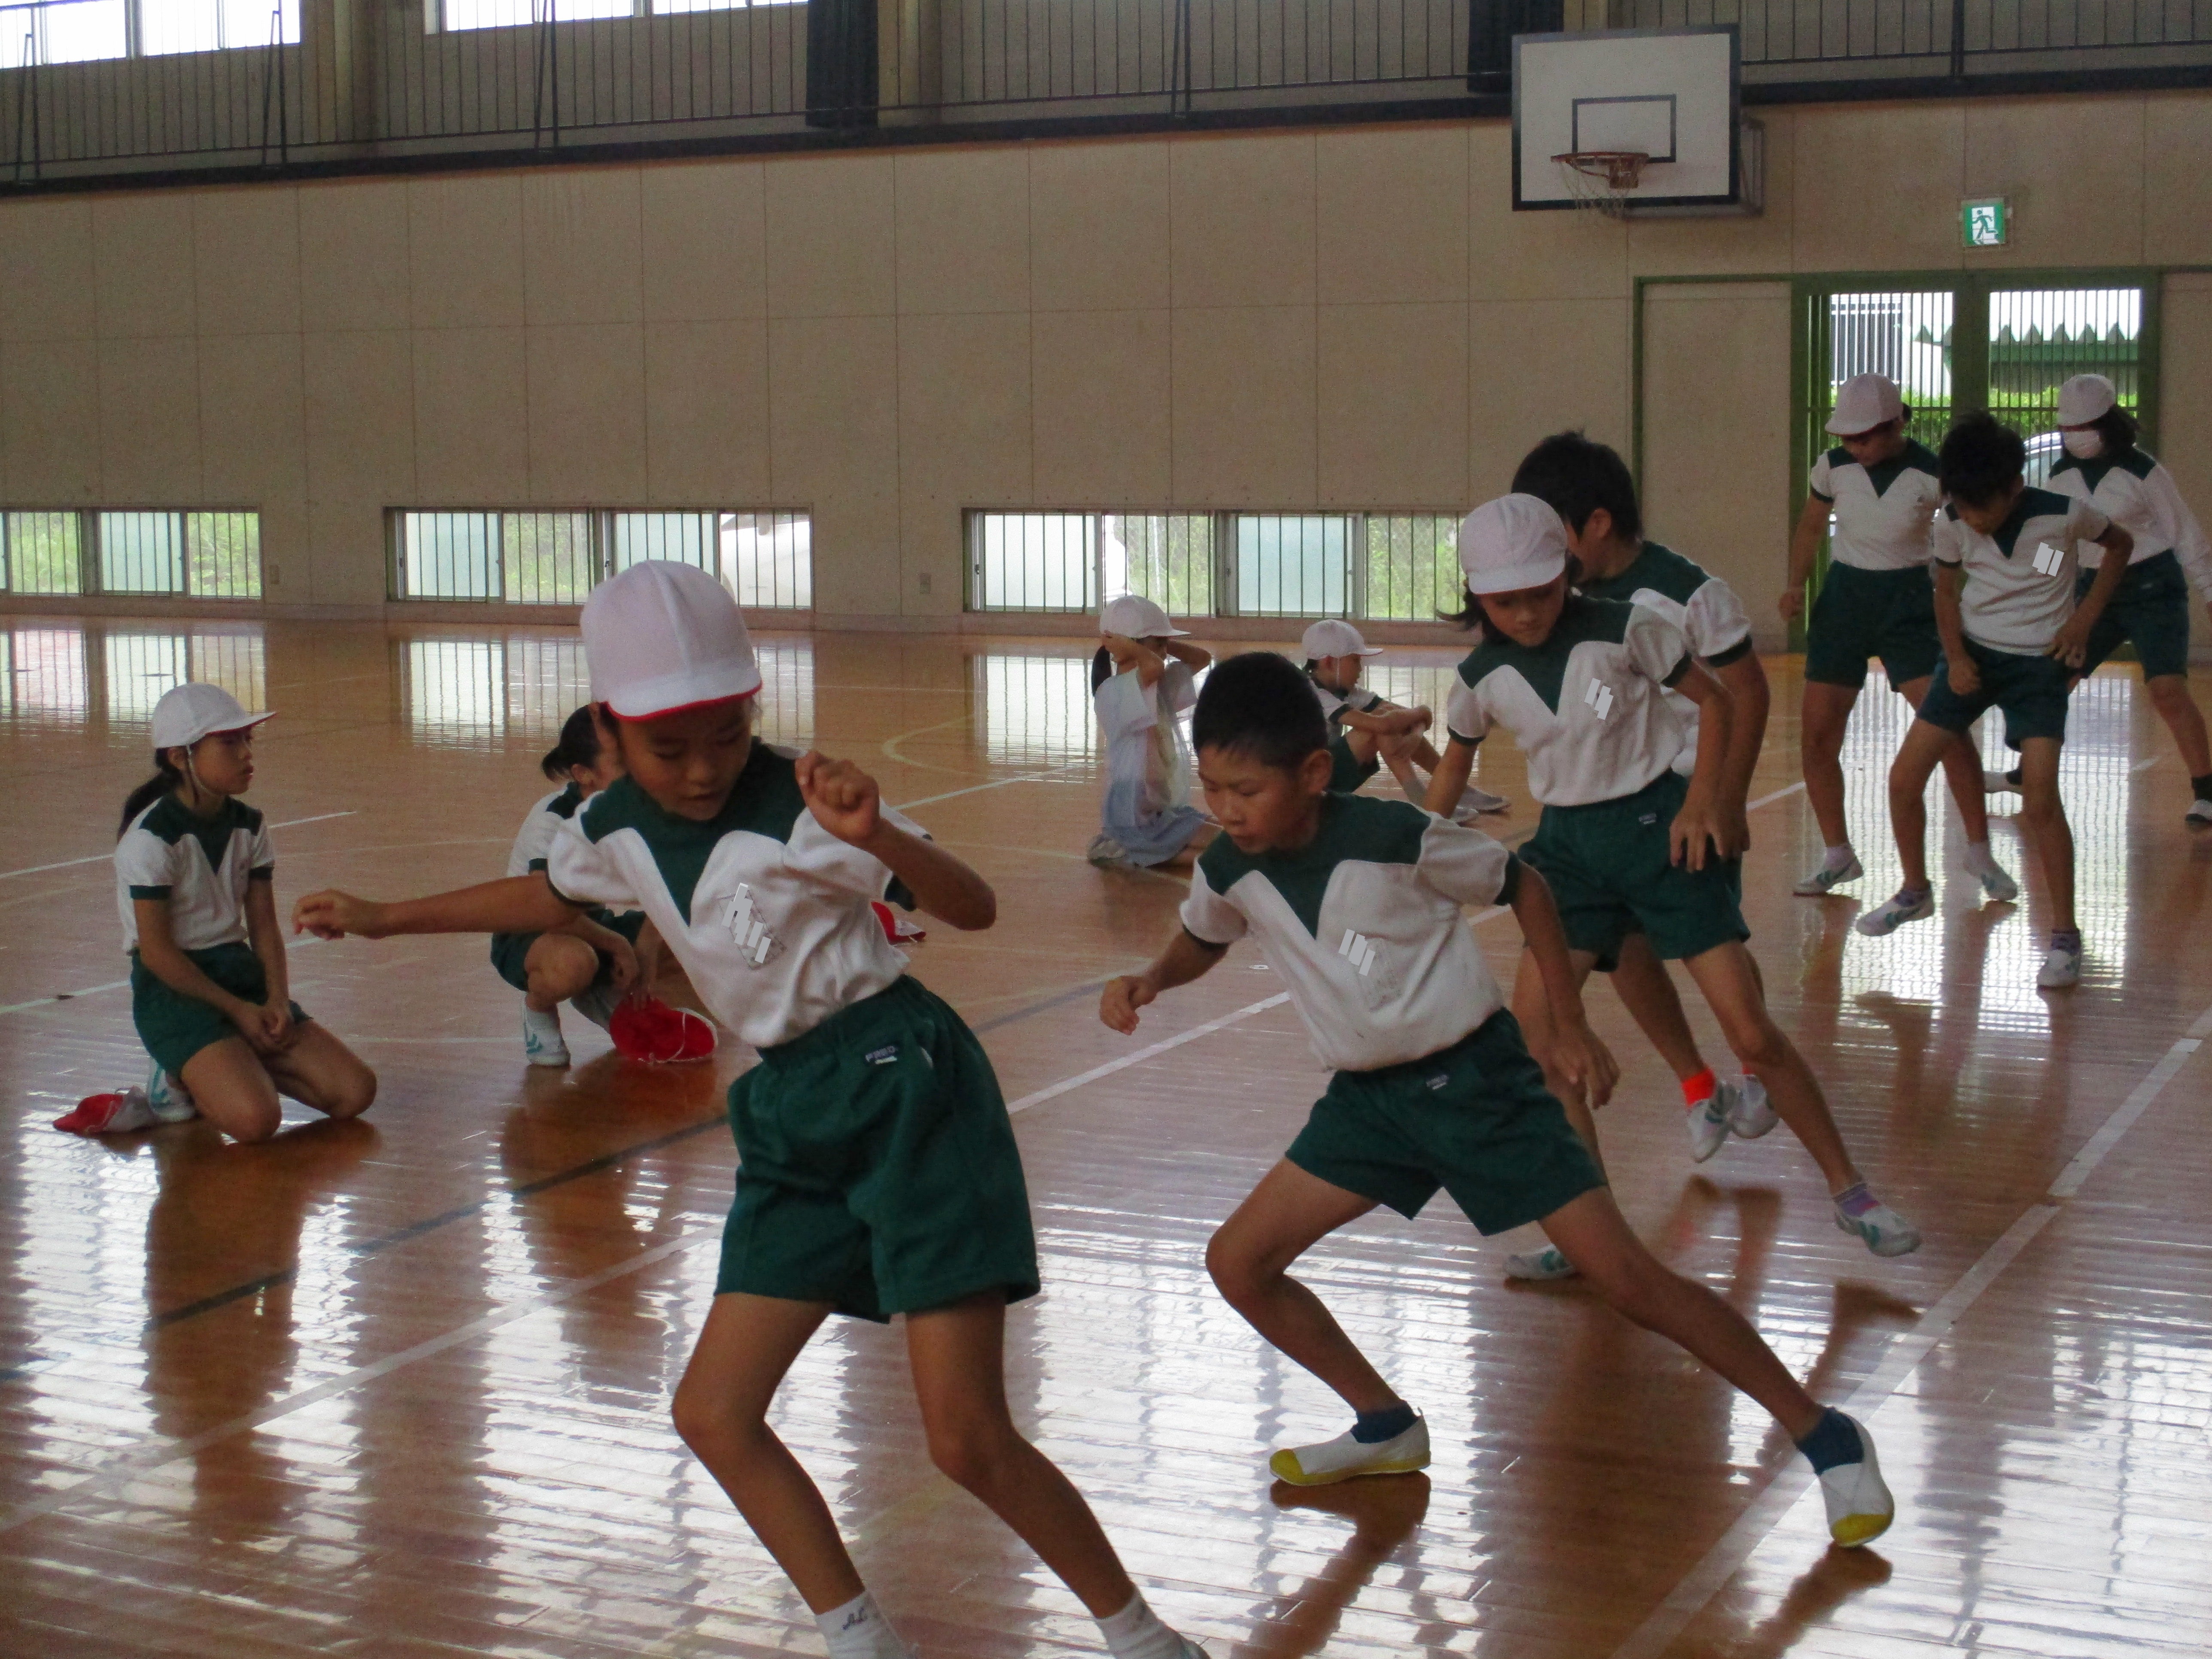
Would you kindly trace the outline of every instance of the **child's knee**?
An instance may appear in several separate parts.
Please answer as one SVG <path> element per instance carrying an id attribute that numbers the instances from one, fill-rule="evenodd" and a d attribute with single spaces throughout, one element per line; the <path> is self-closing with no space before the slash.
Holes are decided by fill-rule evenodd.
<path id="1" fill-rule="evenodd" d="M 672 1422 L 685 1444 L 702 1455 L 742 1447 L 747 1440 L 766 1431 L 764 1419 L 739 1412 L 713 1390 L 686 1378 L 678 1385 L 670 1407 Z"/>
<path id="2" fill-rule="evenodd" d="M 1233 1305 L 1243 1305 L 1260 1296 L 1271 1280 L 1280 1278 L 1280 1267 L 1271 1268 L 1262 1257 L 1234 1236 L 1227 1226 L 1217 1231 L 1206 1246 L 1206 1267 L 1218 1291 Z"/>
<path id="3" fill-rule="evenodd" d="M 2163 675 L 2149 680 L 2146 685 L 2154 705 L 2163 714 L 2178 714 L 2185 708 L 2193 710 L 2195 706 L 2185 679 L 2179 675 Z"/>
<path id="4" fill-rule="evenodd" d="M 334 1119 L 349 1119 L 365 1114 L 375 1102 L 379 1083 L 376 1073 L 357 1060 L 340 1073 L 332 1090 L 330 1103 L 325 1108 L 328 1115 Z"/>
<path id="5" fill-rule="evenodd" d="M 1755 1071 L 1785 1065 L 1792 1052 L 1787 1038 L 1765 1011 L 1759 1009 L 1728 1020 L 1723 1027 L 1731 1051 L 1744 1067 Z"/>
<path id="6" fill-rule="evenodd" d="M 1009 1473 L 1023 1443 L 1010 1421 L 979 1413 L 962 1412 L 951 1420 L 928 1422 L 926 1426 L 929 1455 L 933 1467 L 946 1478 L 970 1492 L 987 1491 L 1000 1484 Z"/>

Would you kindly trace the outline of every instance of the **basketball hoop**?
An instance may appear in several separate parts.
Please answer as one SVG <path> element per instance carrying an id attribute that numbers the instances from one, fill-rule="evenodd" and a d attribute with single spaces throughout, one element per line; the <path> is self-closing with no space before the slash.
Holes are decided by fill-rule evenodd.
<path id="1" fill-rule="evenodd" d="M 1628 194 L 1638 188 L 1650 156 L 1646 151 L 1570 151 L 1552 156 L 1578 209 L 1594 210 L 1615 218 L 1624 216 Z"/>

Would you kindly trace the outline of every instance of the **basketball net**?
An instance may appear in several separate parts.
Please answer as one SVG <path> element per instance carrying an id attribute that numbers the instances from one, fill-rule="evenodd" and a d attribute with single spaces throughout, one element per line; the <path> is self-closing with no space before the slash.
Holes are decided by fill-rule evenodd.
<path id="1" fill-rule="evenodd" d="M 1553 156 L 1577 210 L 1593 210 L 1613 218 L 1624 217 L 1629 193 L 1638 188 L 1649 154 L 1637 151 L 1587 151 L 1562 153 Z"/>

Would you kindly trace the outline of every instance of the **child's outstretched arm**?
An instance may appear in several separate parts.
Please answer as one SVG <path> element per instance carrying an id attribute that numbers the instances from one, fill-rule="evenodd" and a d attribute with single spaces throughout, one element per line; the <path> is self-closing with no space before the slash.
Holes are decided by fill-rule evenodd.
<path id="1" fill-rule="evenodd" d="M 1102 994 L 1100 1018 L 1109 1027 L 1125 1035 L 1133 1034 L 1139 1024 L 1138 1010 L 1156 1000 L 1160 992 L 1195 981 L 1221 960 L 1228 946 L 1208 945 L 1181 927 L 1159 955 L 1140 975 L 1120 976 L 1109 981 Z"/>
<path id="2" fill-rule="evenodd" d="M 1385 703 L 1372 712 L 1347 709 L 1340 711 L 1340 718 L 1346 726 L 1384 738 L 1415 737 L 1426 732 L 1434 721 L 1432 713 L 1425 707 L 1404 708 Z"/>
<path id="3" fill-rule="evenodd" d="M 1698 708 L 1699 718 L 1696 760 L 1685 801 L 1669 831 L 1673 860 L 1697 872 L 1704 869 L 1708 855 L 1726 859 L 1741 854 L 1741 812 L 1730 813 L 1725 794 L 1725 770 L 1734 736 L 1735 713 L 1729 691 L 1700 665 L 1692 660 L 1671 689 L 1680 692 Z"/>
<path id="4" fill-rule="evenodd" d="M 374 939 L 404 933 L 540 932 L 556 930 L 586 912 L 586 907 L 570 903 L 556 894 L 544 872 L 535 872 L 416 899 L 377 903 L 334 889 L 311 894 L 297 901 L 293 915 L 293 927 L 329 940 L 352 935 Z"/>
<path id="5" fill-rule="evenodd" d="M 1448 818 L 1454 814 L 1468 786 L 1475 758 L 1475 746 L 1453 734 L 1437 763 L 1432 769 L 1425 810 Z"/>
<path id="6" fill-rule="evenodd" d="M 826 831 L 879 860 L 914 895 L 917 908 L 958 929 L 971 931 L 991 927 L 996 916 L 995 894 L 981 876 L 952 854 L 884 819 L 878 782 L 849 761 L 833 760 L 811 750 L 795 763 L 796 779 L 809 811 Z"/>
<path id="7" fill-rule="evenodd" d="M 1586 1091 L 1593 1107 L 1605 1104 L 1618 1081 L 1618 1066 L 1607 1048 L 1589 1028 L 1560 918 L 1547 883 L 1535 868 L 1522 862 L 1510 905 L 1522 932 L 1528 955 L 1543 982 L 1557 1051 L 1550 1057 L 1554 1070 L 1571 1084 Z"/>

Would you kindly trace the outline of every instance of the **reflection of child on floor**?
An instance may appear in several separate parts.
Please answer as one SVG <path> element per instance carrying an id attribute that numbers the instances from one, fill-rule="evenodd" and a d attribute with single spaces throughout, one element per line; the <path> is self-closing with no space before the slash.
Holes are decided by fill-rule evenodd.
<path id="1" fill-rule="evenodd" d="M 1422 774 L 1433 772 L 1440 758 L 1425 735 L 1433 717 L 1426 708 L 1402 708 L 1359 684 L 1367 658 L 1381 654 L 1381 647 L 1368 647 L 1359 630 L 1347 621 L 1331 619 L 1313 623 L 1302 637 L 1304 667 L 1330 731 L 1331 792 L 1352 793 L 1387 763 L 1409 801 L 1424 805 L 1429 784 Z M 1508 801 L 1468 785 L 1455 817 L 1464 823 L 1480 813 L 1506 811 Z"/>
<path id="2" fill-rule="evenodd" d="M 1210 653 L 1188 643 L 1158 605 L 1139 596 L 1127 595 L 1109 601 L 1100 614 L 1102 644 L 1091 667 L 1094 704 L 1105 742 L 1108 778 L 1100 830 L 1086 853 L 1095 865 L 1150 866 L 1168 863 L 1194 850 L 1211 834 L 1203 816 L 1189 805 L 1192 760 L 1177 718 L 1196 702 L 1194 675 L 1212 664 Z"/>

